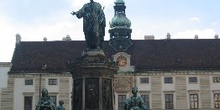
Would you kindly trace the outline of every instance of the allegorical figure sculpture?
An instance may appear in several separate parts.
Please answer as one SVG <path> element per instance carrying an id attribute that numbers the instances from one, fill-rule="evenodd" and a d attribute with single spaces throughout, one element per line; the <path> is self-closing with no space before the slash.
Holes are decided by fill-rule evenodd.
<path id="1" fill-rule="evenodd" d="M 126 100 L 125 103 L 124 109 L 127 110 L 150 110 L 148 108 L 141 97 L 139 96 L 137 96 L 138 90 L 138 88 L 137 87 L 133 87 L 132 90 L 133 96 Z"/>
<path id="2" fill-rule="evenodd" d="M 97 103 L 99 99 L 98 98 L 98 91 L 96 86 L 93 82 L 91 85 L 90 83 L 87 87 L 87 98 L 86 98 L 88 101 L 86 109 L 91 110 L 98 110 L 98 103 Z"/>
<path id="3" fill-rule="evenodd" d="M 102 6 L 98 3 L 93 1 L 94 0 L 90 0 L 90 2 L 84 5 L 79 11 L 75 12 L 74 11 L 70 14 L 75 15 L 80 19 L 81 18 L 83 18 L 83 31 L 85 36 L 87 47 L 87 49 L 100 49 L 102 47 L 102 43 L 104 40 L 105 33 L 106 21 Z"/>
<path id="4" fill-rule="evenodd" d="M 109 79 L 103 79 L 102 83 L 103 83 L 102 89 L 103 103 L 103 108 L 105 108 L 105 110 L 113 110 L 112 105 L 112 96 L 111 91 L 112 89 L 111 84 L 111 80 Z"/>
<path id="5" fill-rule="evenodd" d="M 43 88 L 42 91 L 42 97 L 40 98 L 36 107 L 36 110 L 55 110 L 55 105 L 52 98 L 48 95 L 48 90 L 45 88 Z"/>
<path id="6" fill-rule="evenodd" d="M 55 110 L 65 110 L 65 107 L 63 107 L 64 101 L 62 100 L 59 101 L 59 106 L 57 106 Z"/>

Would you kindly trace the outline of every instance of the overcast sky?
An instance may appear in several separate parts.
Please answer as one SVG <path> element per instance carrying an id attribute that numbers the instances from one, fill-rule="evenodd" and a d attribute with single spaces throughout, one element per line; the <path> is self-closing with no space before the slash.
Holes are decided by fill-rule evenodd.
<path id="1" fill-rule="evenodd" d="M 0 0 L 0 62 L 10 62 L 12 57 L 15 46 L 15 36 L 18 32 L 21 36 L 23 41 L 42 41 L 44 37 L 47 37 L 48 41 L 60 40 L 68 34 L 74 40 L 84 40 L 84 36 L 82 30 L 82 19 L 78 19 L 70 14 L 71 11 L 76 11 L 81 8 L 83 4 L 89 2 L 89 0 Z M 126 13 L 127 17 L 131 20 L 132 24 L 131 28 L 133 29 L 132 35 L 132 39 L 144 39 L 144 35 L 154 35 L 156 39 L 165 39 L 168 32 L 170 33 L 172 39 L 193 39 L 196 34 L 198 35 L 200 39 L 213 39 L 215 34 L 220 34 L 220 0 L 125 0 L 126 9 Z M 106 16 L 107 22 L 106 33 L 105 40 L 109 40 L 109 36 L 108 32 L 109 26 L 108 22 L 110 21 L 114 14 L 114 0 L 93 0 L 100 3 L 105 7 L 104 11 Z"/>

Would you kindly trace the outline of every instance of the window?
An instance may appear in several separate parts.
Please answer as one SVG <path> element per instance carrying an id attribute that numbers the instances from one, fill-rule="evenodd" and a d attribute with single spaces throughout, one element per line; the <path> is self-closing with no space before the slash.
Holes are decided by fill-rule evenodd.
<path id="1" fill-rule="evenodd" d="M 25 79 L 25 85 L 33 85 L 33 79 Z"/>
<path id="2" fill-rule="evenodd" d="M 118 110 L 124 110 L 124 102 L 126 99 L 126 95 L 118 95 Z"/>
<path id="3" fill-rule="evenodd" d="M 213 82 L 215 82 L 220 83 L 220 77 L 213 77 Z"/>
<path id="4" fill-rule="evenodd" d="M 173 109 L 174 108 L 173 105 L 173 94 L 165 94 L 165 109 Z"/>
<path id="5" fill-rule="evenodd" d="M 214 107 L 216 108 L 220 108 L 220 93 L 215 93 L 214 96 Z"/>
<path id="6" fill-rule="evenodd" d="M 32 110 L 32 96 L 25 96 L 24 99 L 24 110 Z"/>
<path id="7" fill-rule="evenodd" d="M 198 109 L 198 94 L 190 94 L 190 109 Z"/>
<path id="8" fill-rule="evenodd" d="M 57 85 L 57 79 L 49 79 L 48 81 L 48 85 Z"/>
<path id="9" fill-rule="evenodd" d="M 165 77 L 164 79 L 164 83 L 173 83 L 173 81 L 172 77 Z"/>
<path id="10" fill-rule="evenodd" d="M 189 77 L 189 83 L 197 83 L 197 77 Z"/>
<path id="11" fill-rule="evenodd" d="M 140 78 L 140 83 L 149 83 L 149 78 Z"/>
<path id="12" fill-rule="evenodd" d="M 149 95 L 141 95 L 141 96 L 143 99 L 147 107 L 150 108 L 149 105 L 150 104 L 149 101 Z"/>

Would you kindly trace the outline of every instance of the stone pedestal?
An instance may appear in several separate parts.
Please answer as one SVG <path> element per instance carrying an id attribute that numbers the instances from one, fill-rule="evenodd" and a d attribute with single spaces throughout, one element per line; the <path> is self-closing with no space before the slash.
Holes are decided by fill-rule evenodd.
<path id="1" fill-rule="evenodd" d="M 72 106 L 72 110 L 113 110 L 113 87 L 114 75 L 117 71 L 115 63 L 106 58 L 103 51 L 101 50 L 90 50 L 82 53 L 82 57 L 73 61 L 68 64 L 73 80 L 73 89 Z"/>

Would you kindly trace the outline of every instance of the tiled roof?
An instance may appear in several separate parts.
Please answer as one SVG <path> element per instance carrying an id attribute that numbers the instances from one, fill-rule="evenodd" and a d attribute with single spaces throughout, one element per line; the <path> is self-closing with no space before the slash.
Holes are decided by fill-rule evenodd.
<path id="1" fill-rule="evenodd" d="M 133 44 L 126 52 L 131 55 L 131 65 L 135 66 L 135 71 L 140 72 L 146 71 L 175 70 L 220 70 L 220 39 L 178 39 L 174 40 L 132 40 Z M 67 72 L 67 66 L 66 62 L 71 61 L 77 58 L 80 58 L 82 52 L 85 48 L 85 41 L 48 41 L 46 42 L 21 42 L 18 44 L 16 46 L 12 60 L 12 67 L 10 72 L 20 73 L 25 72 L 37 73 L 42 72 Z M 111 58 L 111 56 L 117 53 L 109 46 L 107 40 L 103 44 L 103 50 L 107 57 Z M 41 67 L 46 64 L 46 68 Z"/>
<path id="2" fill-rule="evenodd" d="M 182 40 L 184 39 L 180 40 L 157 40 L 143 41 L 145 40 L 139 41 L 133 41 L 134 44 L 129 51 L 132 55 L 131 60 L 131 62 L 135 67 L 137 71 L 156 70 L 212 70 L 216 70 L 220 69 L 220 40 L 214 39 L 188 39 Z"/>

